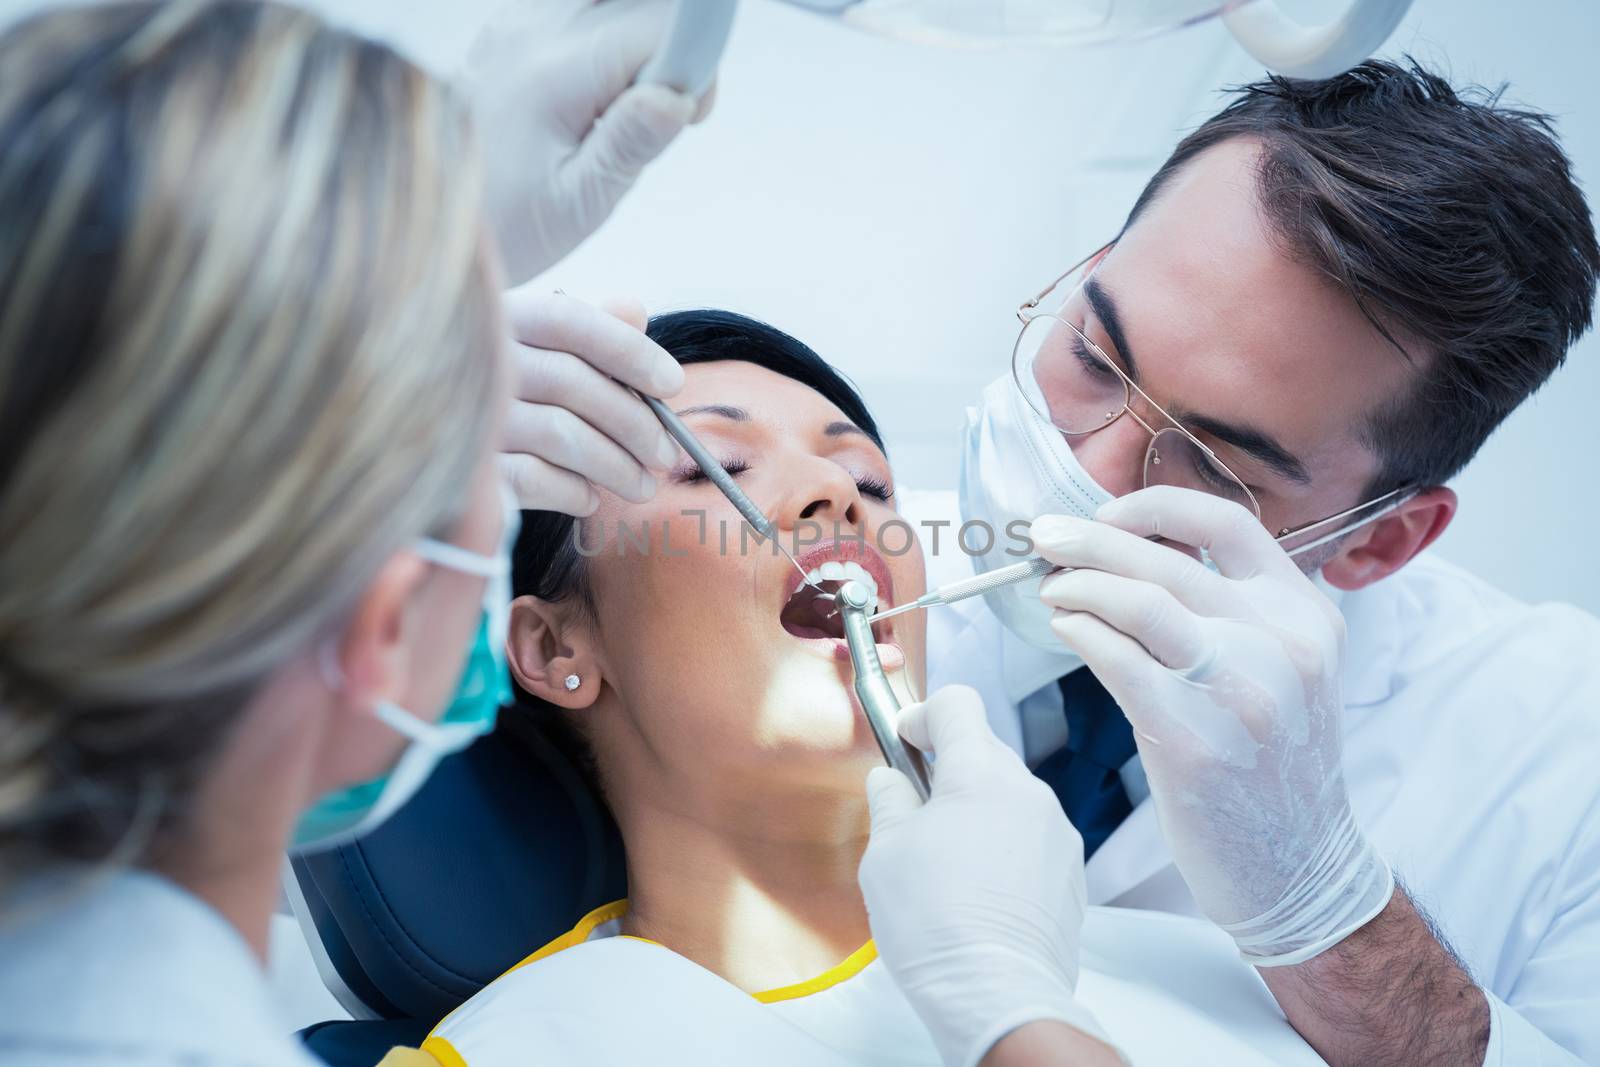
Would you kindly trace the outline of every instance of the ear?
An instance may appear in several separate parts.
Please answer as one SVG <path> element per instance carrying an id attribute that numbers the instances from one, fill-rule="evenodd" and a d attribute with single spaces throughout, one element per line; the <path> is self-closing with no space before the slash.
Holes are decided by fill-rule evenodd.
<path id="1" fill-rule="evenodd" d="M 1457 509 L 1457 498 L 1452 489 L 1438 486 L 1421 491 L 1393 512 L 1374 522 L 1321 569 L 1324 579 L 1337 588 L 1349 591 L 1359 589 L 1399 570 L 1437 539 L 1446 529 Z"/>
<path id="2" fill-rule="evenodd" d="M 359 601 L 340 642 L 338 651 L 342 693 L 349 706 L 366 713 L 379 701 L 399 699 L 409 683 L 409 650 L 406 638 L 409 613 L 416 594 L 428 573 L 427 564 L 411 552 L 396 552 L 383 565 Z"/>
<path id="3" fill-rule="evenodd" d="M 515 680 L 525 692 L 570 711 L 588 708 L 598 699 L 601 686 L 599 663 L 587 633 L 571 624 L 568 613 L 559 606 L 532 596 L 520 596 L 511 603 L 507 644 L 508 665 Z M 575 688 L 569 690 L 565 680 L 574 675 L 580 680 Z"/>

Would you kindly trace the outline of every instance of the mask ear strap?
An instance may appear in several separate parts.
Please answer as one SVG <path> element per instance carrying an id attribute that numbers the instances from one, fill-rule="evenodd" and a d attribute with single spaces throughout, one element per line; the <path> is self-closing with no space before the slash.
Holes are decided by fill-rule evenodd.
<path id="1" fill-rule="evenodd" d="M 488 578 L 500 577 L 509 573 L 509 561 L 503 556 L 485 556 L 454 545 L 422 537 L 413 543 L 413 550 L 422 558 L 432 563 L 466 574 Z"/>

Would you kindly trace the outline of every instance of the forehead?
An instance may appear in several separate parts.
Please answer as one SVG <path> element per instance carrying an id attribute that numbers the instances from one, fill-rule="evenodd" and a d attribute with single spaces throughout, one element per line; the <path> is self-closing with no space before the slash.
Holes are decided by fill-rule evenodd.
<path id="1" fill-rule="evenodd" d="M 1364 419 L 1378 404 L 1408 387 L 1414 368 L 1366 318 L 1352 296 L 1286 247 L 1262 212 L 1256 182 L 1262 148 L 1254 142 L 1237 138 L 1206 150 L 1178 171 L 1101 264 L 1095 275 L 1113 295 L 1147 390 L 1155 397 L 1212 417 L 1261 424 L 1301 455 L 1313 472 L 1349 450 Z"/>
<path id="2" fill-rule="evenodd" d="M 670 400 L 675 409 L 714 404 L 741 408 L 748 412 L 752 420 L 787 431 L 810 433 L 831 423 L 850 420 L 838 407 L 809 386 L 764 367 L 741 361 L 723 360 L 686 365 L 685 369 L 685 387 Z"/>

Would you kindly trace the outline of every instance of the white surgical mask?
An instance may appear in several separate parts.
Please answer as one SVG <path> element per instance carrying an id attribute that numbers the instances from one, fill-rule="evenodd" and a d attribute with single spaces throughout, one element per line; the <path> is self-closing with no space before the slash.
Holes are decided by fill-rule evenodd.
<path id="1" fill-rule="evenodd" d="M 1100 506 L 1114 498 L 1086 473 L 1060 432 L 1030 408 L 1009 376 L 993 381 L 983 392 L 980 407 L 968 410 L 960 483 L 960 501 L 963 520 L 989 523 L 995 534 L 990 550 L 973 558 L 976 571 L 984 572 L 1015 563 L 1027 556 L 1014 533 L 1044 514 L 1063 514 L 1091 520 Z M 1053 611 L 1039 599 L 1040 578 L 1010 585 L 984 594 L 989 607 L 1008 629 L 1031 646 L 1063 654 L 1063 674 L 1083 664 L 1081 658 L 1064 646 L 1049 626 Z"/>
<path id="2" fill-rule="evenodd" d="M 499 708 L 511 699 L 505 655 L 510 605 L 510 551 L 520 527 L 520 511 L 508 487 L 501 486 L 503 529 L 500 549 L 488 557 L 448 543 L 423 538 L 412 545 L 417 554 L 435 565 L 486 579 L 478 625 L 452 702 L 436 722 L 430 722 L 389 701 L 378 701 L 372 710 L 375 717 L 409 740 L 406 747 L 390 770 L 372 779 L 342 787 L 319 798 L 303 813 L 295 829 L 290 851 L 301 853 L 319 851 L 345 844 L 371 833 L 419 791 L 442 759 L 463 749 L 494 728 Z M 343 680 L 331 642 L 322 646 L 322 669 L 331 688 L 342 687 Z"/>

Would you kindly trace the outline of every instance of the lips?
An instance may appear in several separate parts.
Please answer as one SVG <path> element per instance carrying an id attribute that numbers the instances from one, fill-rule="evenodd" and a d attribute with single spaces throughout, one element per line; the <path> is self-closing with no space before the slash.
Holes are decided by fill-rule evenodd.
<path id="1" fill-rule="evenodd" d="M 785 631 L 836 658 L 848 658 L 848 648 L 844 641 L 842 619 L 834 605 L 822 597 L 822 591 L 834 592 L 849 580 L 861 581 L 877 593 L 880 608 L 887 608 L 894 603 L 893 581 L 883 557 L 868 545 L 855 540 L 837 540 L 819 544 L 797 558 L 796 562 L 821 586 L 821 591 L 809 584 L 803 584 L 799 573 L 789 573 L 786 583 L 787 596 L 780 611 L 779 620 Z M 892 623 L 885 623 L 878 633 L 881 657 L 886 660 L 899 660 L 900 650 L 892 644 Z"/>

